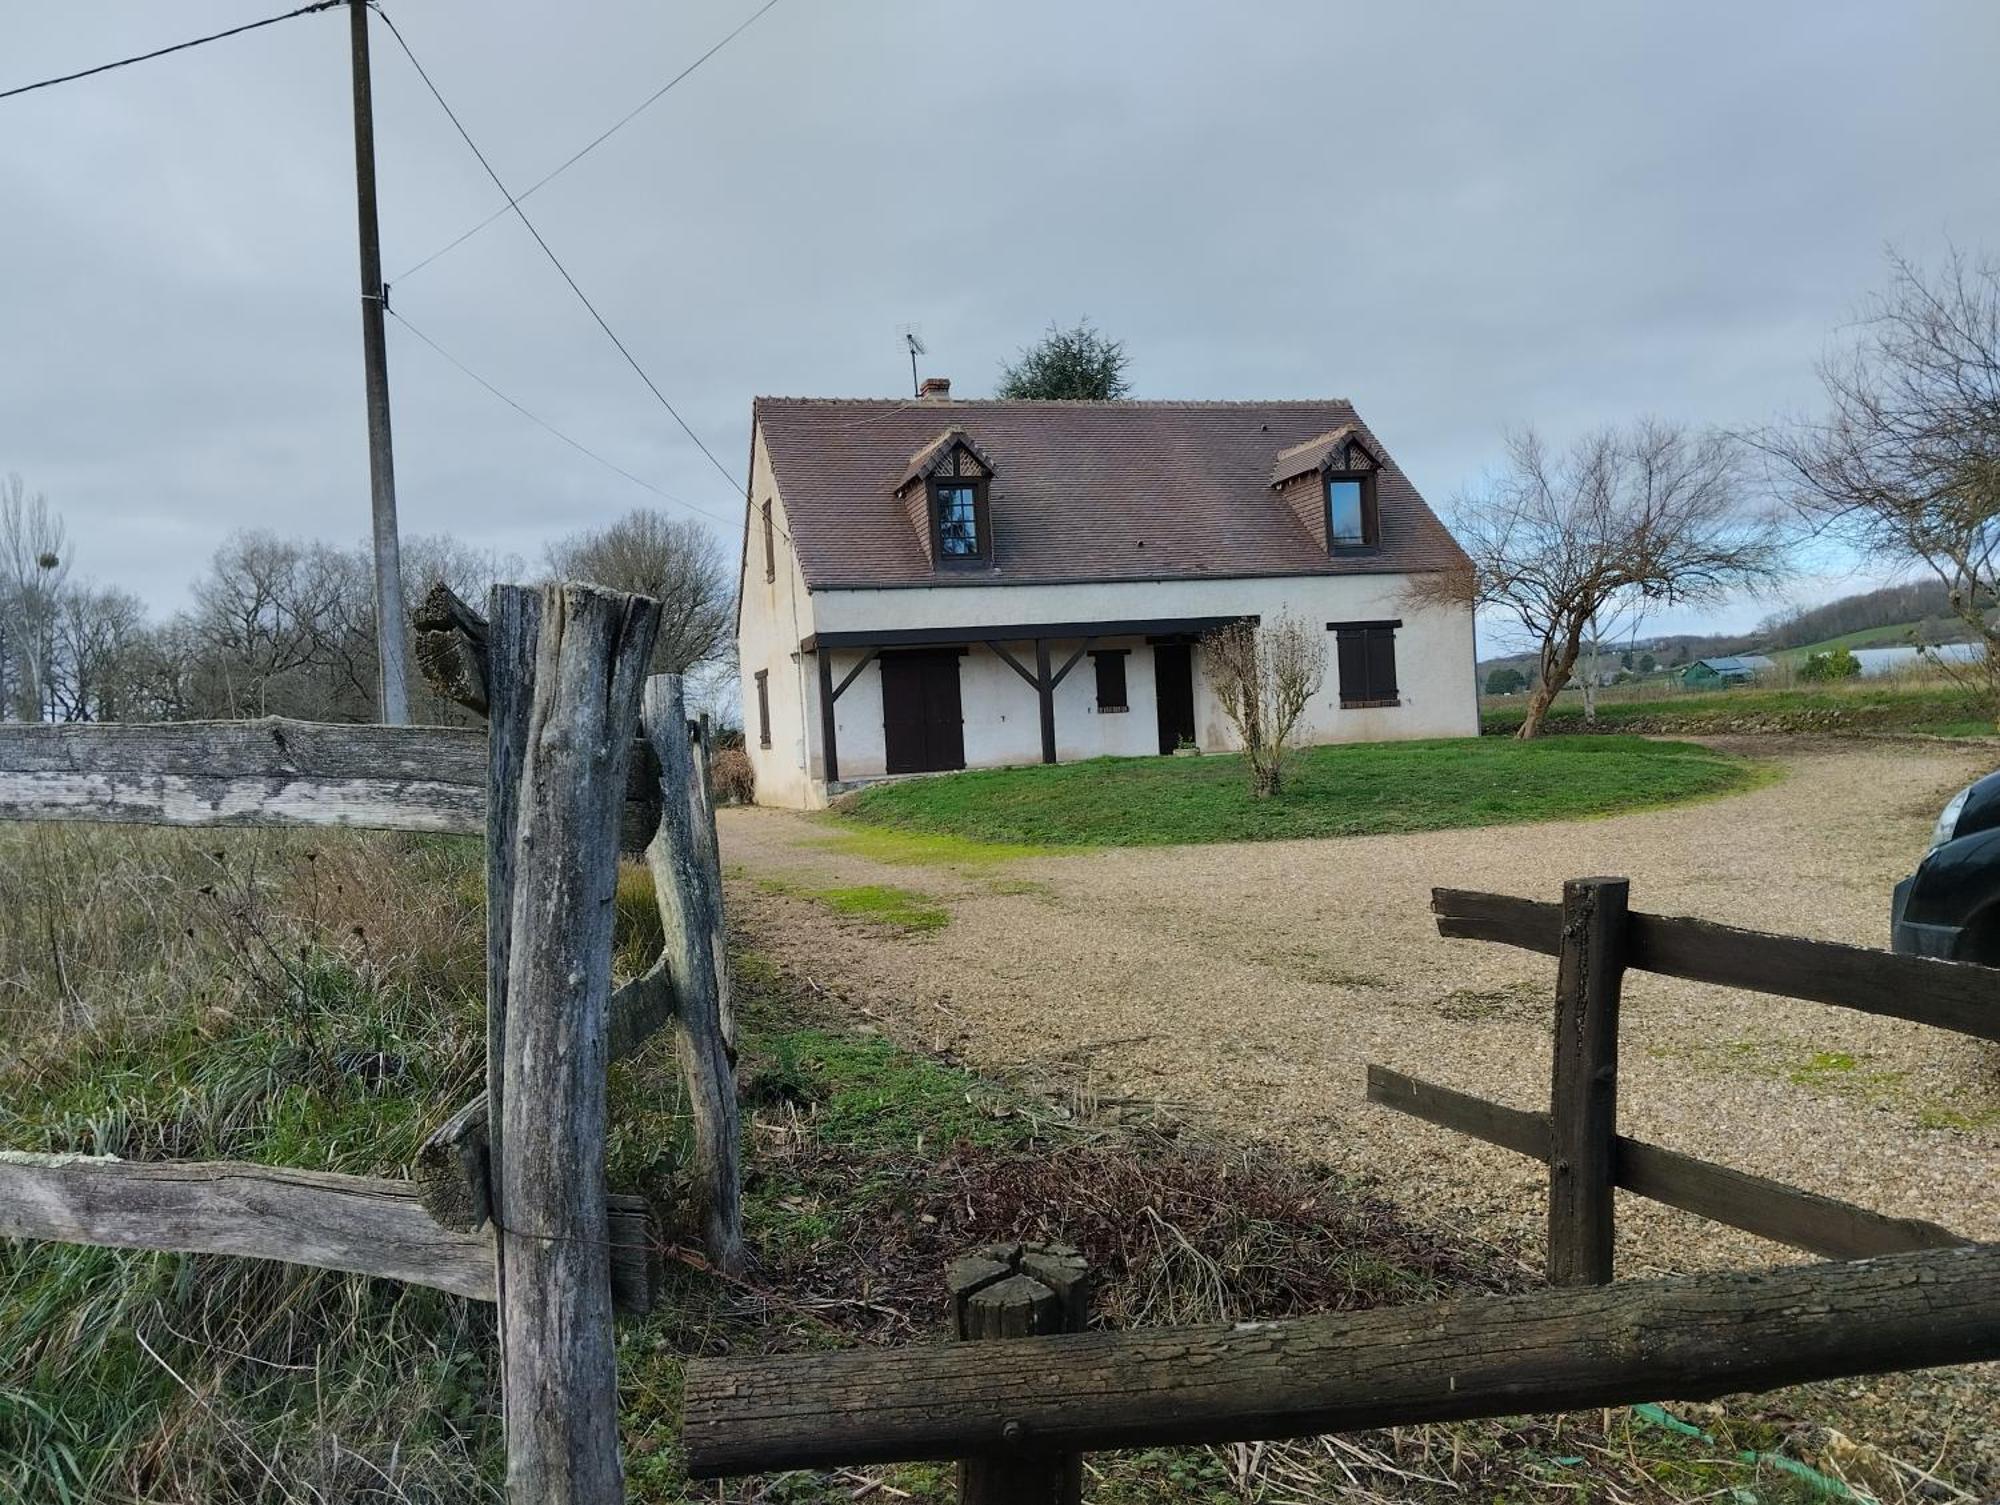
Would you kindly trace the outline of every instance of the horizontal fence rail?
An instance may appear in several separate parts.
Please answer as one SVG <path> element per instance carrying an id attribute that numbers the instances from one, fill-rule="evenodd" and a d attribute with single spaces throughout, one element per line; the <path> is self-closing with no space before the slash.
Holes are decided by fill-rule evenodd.
<path id="1" fill-rule="evenodd" d="M 188 827 L 329 826 L 483 836 L 486 830 L 488 734 L 482 729 L 324 724 L 273 717 L 247 721 L 138 724 L 0 725 L 0 820 L 138 823 Z M 660 805 L 657 771 L 650 757 L 635 756 L 621 816 L 621 845 L 630 852 L 642 849 L 657 825 Z"/>
<path id="2" fill-rule="evenodd" d="M 0 1151 L 0 1236 L 168 1252 L 249 1256 L 403 1281 L 486 1302 L 496 1300 L 493 1235 L 448 1228 L 427 1209 L 419 1185 L 405 1181 L 230 1162 L 132 1162 L 106 1157 Z M 641 1314 L 650 1311 L 660 1247 L 642 1197 L 613 1197 L 604 1242 L 611 1267 L 614 1302 L 620 1311 Z"/>
<path id="3" fill-rule="evenodd" d="M 1624 959 L 1627 968 L 1711 984 L 1785 996 L 1908 1020 L 2000 1042 L 2000 969 L 1900 954 L 1859 946 L 1758 932 L 1691 918 L 1633 913 L 1629 917 Z M 1560 955 L 1563 907 L 1558 903 L 1451 889 L 1435 889 L 1432 906 L 1441 936 L 1499 942 L 1549 955 Z"/>
<path id="4" fill-rule="evenodd" d="M 1972 1241 L 1924 1220 L 1894 1217 L 1619 1135 L 1614 1140 L 1612 1180 L 1619 1188 L 1780 1243 L 1835 1259 L 1857 1259 L 1918 1250 L 1960 1247 Z M 1510 1108 L 1371 1064 L 1367 1074 L 1367 1100 L 1547 1163 L 1550 1157 L 1550 1114 Z"/>
<path id="5" fill-rule="evenodd" d="M 695 1477 L 883 1462 L 1271 1439 L 1398 1425 L 1715 1396 L 1807 1381 L 2000 1358 L 2000 1246 L 1979 1246 L 1752 1274 L 1729 1273 L 1456 1300 L 1270 1322 L 1070 1335 L 889 1350 L 693 1361 L 686 1368 L 684 1438 Z"/>

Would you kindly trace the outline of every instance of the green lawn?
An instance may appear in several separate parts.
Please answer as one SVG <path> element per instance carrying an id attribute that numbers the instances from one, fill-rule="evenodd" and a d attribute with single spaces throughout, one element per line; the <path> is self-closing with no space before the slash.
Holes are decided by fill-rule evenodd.
<path id="1" fill-rule="evenodd" d="M 1404 832 L 1597 815 L 1742 790 L 1767 777 L 1766 766 L 1690 744 L 1598 736 L 1519 742 L 1497 738 L 1340 745 L 1301 750 L 1287 765 L 1285 790 L 1273 800 L 1252 799 L 1243 762 L 1236 757 L 1098 759 L 1076 763 L 973 772 L 876 786 L 842 804 L 847 817 L 870 825 L 984 841 L 1054 846 L 1170 844 Z"/>
<path id="2" fill-rule="evenodd" d="M 1840 685 L 1768 689 L 1746 687 L 1622 700 L 1600 695 L 1597 725 L 1611 731 L 1662 735 L 1734 732 L 1910 732 L 1942 736 L 1993 735 L 1995 729 L 1973 690 L 1947 681 L 1930 681 L 1914 687 L 1878 681 L 1850 682 Z M 1511 735 L 1524 718 L 1526 696 L 1484 706 L 1481 724 L 1488 735 Z M 1545 722 L 1550 733 L 1580 733 L 1586 729 L 1579 697 L 1564 696 Z"/>

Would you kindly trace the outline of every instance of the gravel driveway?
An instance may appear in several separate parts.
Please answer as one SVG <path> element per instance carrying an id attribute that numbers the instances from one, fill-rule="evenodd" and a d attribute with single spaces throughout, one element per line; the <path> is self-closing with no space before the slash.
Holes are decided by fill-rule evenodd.
<path id="1" fill-rule="evenodd" d="M 893 1035 L 1101 1101 L 1127 1099 L 1265 1139 L 1374 1179 L 1424 1221 L 1474 1235 L 1538 1242 L 1546 1174 L 1529 1162 L 1363 1102 L 1363 1068 L 1373 1061 L 1522 1107 L 1546 1107 L 1553 960 L 1499 945 L 1438 939 L 1426 907 L 1433 884 L 1556 898 L 1565 876 L 1629 874 L 1634 907 L 1870 945 L 1884 944 L 1890 886 L 1909 869 L 1945 796 L 2000 758 L 1992 748 L 1761 739 L 1741 748 L 1782 761 L 1782 781 L 1726 800 L 1607 819 L 1400 836 L 1106 851 L 966 868 L 885 864 L 844 851 L 822 820 L 769 810 L 725 810 L 721 832 L 735 910 L 782 963 L 866 1006 Z M 1626 987 L 1621 1066 L 1621 1129 L 1657 1143 L 1889 1212 L 1930 1218 L 1979 1239 L 2000 1238 L 2000 1049 L 1933 1029 L 1862 1014 L 1634 973 Z M 1620 1275 L 1797 1259 L 1789 1252 L 1638 1198 L 1620 1197 Z M 916 937 L 838 918 L 798 889 L 887 883 L 925 893 L 950 911 L 947 927 Z"/>

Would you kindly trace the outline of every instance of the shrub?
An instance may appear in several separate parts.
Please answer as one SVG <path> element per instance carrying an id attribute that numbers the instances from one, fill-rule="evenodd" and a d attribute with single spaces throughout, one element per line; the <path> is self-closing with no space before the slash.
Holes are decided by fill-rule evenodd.
<path id="1" fill-rule="evenodd" d="M 715 797 L 721 804 L 751 804 L 755 798 L 754 774 L 745 748 L 737 747 L 717 747 L 711 759 L 711 773 Z"/>
<path id="2" fill-rule="evenodd" d="M 1830 651 L 1810 655 L 1798 671 L 1798 678 L 1805 681 L 1829 681 L 1858 676 L 1861 671 L 1861 665 L 1855 654 L 1844 646 Z"/>

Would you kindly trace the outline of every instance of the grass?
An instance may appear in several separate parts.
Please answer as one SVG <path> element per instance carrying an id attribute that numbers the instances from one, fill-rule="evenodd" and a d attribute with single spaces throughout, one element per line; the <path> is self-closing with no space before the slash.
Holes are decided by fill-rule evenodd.
<path id="1" fill-rule="evenodd" d="M 1982 712 L 1976 691 L 1944 680 L 1928 679 L 1910 683 L 1853 680 L 1845 684 L 1779 689 L 1740 688 L 1618 700 L 1609 690 L 1600 696 L 1597 711 L 1599 733 L 1696 734 L 1735 732 L 1901 732 L 1958 737 L 1995 735 L 1995 722 Z M 1487 735 L 1512 735 L 1526 714 L 1522 697 L 1503 703 L 1489 703 L 1482 709 L 1482 726 Z M 1589 731 L 1578 697 L 1564 697 L 1544 723 L 1549 734 L 1571 734 Z"/>
<path id="2" fill-rule="evenodd" d="M 869 925 L 908 934 L 925 934 L 941 929 L 950 922 L 949 912 L 920 893 L 893 885 L 817 886 L 773 878 L 759 878 L 756 885 L 760 892 L 807 900 L 819 904 L 838 915 Z"/>
<path id="3" fill-rule="evenodd" d="M 1302 749 L 1287 764 L 1285 789 L 1272 799 L 1254 799 L 1239 757 L 1099 759 L 1076 763 L 973 772 L 881 785 L 854 794 L 841 806 L 854 831 L 1044 848 L 1166 844 L 1376 834 L 1592 816 L 1741 791 L 1770 776 L 1764 766 L 1703 747 L 1630 738 L 1593 737 L 1538 740 L 1467 739 L 1341 745 Z"/>
<path id="4" fill-rule="evenodd" d="M 824 1006 L 753 949 L 736 953 L 751 1279 L 735 1286 L 677 1261 L 656 1312 L 618 1327 L 618 1356 L 629 1497 L 639 1504 L 953 1499 L 950 1467 L 926 1464 L 693 1485 L 678 1448 L 681 1381 L 686 1355 L 939 1341 L 948 1258 L 1001 1237 L 1059 1237 L 1083 1247 L 1102 1279 L 1098 1318 L 1109 1326 L 1281 1316 L 1517 1288 L 1529 1281 L 1517 1262 L 1413 1226 L 1365 1186 L 1270 1150 L 1073 1121 L 1067 1110 L 897 1044 Z M 233 833 L 221 838 L 33 828 L 0 833 L 0 1145 L 156 1157 L 212 1155 L 398 1176 L 420 1134 L 476 1089 L 483 1061 L 481 863 L 476 844 L 395 837 Z M 12 1505 L 101 1502 L 498 1502 L 502 1487 L 490 1308 L 411 1287 L 266 1262 L 0 1241 L 0 1500 Z M 1796 1479 L 1737 1453 L 1816 1439 L 1813 1429 L 1766 1420 L 1773 1397 L 1754 1414 L 1703 1413 L 1700 1437 L 1668 1432 L 1619 1412 L 1422 1427 L 1252 1449 L 1155 1449 L 1091 1457 L 1088 1492 L 1104 1505 L 1609 1498 L 1641 1502 L 1812 1498 Z M 649 1196 L 669 1240 L 684 1240 L 688 1124 L 665 1034 L 611 1070 L 610 1183 Z M 655 938 L 641 876 L 627 872 L 619 896 L 621 957 L 644 961 Z"/>

